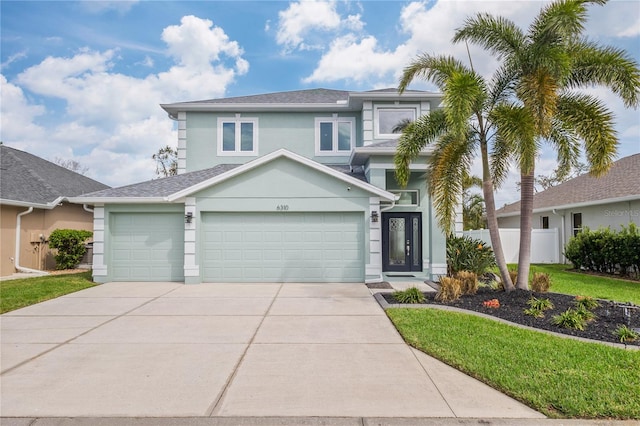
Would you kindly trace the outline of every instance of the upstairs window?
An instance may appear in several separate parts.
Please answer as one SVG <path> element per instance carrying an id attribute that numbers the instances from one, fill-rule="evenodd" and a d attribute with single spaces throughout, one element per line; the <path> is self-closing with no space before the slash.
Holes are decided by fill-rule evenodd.
<path id="1" fill-rule="evenodd" d="M 217 130 L 218 143 L 217 151 L 219 156 L 256 156 L 258 153 L 258 118 L 250 118 L 242 117 L 238 114 L 234 117 L 218 117 L 218 132 Z"/>
<path id="2" fill-rule="evenodd" d="M 315 119 L 315 146 L 316 155 L 349 155 L 354 146 L 354 137 L 355 119 L 352 117 L 339 117 L 335 113 L 333 117 L 319 117 Z"/>
<path id="3" fill-rule="evenodd" d="M 382 106 L 374 106 L 375 116 L 375 138 L 379 139 L 382 138 L 398 138 L 401 134 L 401 129 L 407 124 L 416 120 L 418 113 L 418 105 L 386 105 Z"/>

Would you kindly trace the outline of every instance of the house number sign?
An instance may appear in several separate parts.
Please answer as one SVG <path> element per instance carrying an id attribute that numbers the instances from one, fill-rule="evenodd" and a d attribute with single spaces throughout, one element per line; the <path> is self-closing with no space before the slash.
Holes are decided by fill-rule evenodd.
<path id="1" fill-rule="evenodd" d="M 276 211 L 288 211 L 289 209 L 289 205 L 277 205 Z"/>

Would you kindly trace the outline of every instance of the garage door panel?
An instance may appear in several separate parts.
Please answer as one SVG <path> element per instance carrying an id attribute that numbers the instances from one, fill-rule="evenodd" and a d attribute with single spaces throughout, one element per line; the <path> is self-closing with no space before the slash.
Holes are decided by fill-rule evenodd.
<path id="1" fill-rule="evenodd" d="M 184 219 L 182 214 L 170 213 L 111 213 L 110 218 L 110 230 L 111 236 L 110 243 L 110 276 L 115 281 L 184 281 Z"/>
<path id="2" fill-rule="evenodd" d="M 204 281 L 245 281 L 298 282 L 354 281 L 360 282 L 364 280 L 364 253 L 363 230 L 364 214 L 358 213 L 203 213 L 202 218 L 202 268 Z"/>

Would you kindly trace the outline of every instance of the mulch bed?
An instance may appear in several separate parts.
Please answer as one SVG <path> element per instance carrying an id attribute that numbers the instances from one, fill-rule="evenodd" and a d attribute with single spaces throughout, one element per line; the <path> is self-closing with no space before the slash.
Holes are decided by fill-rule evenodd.
<path id="1" fill-rule="evenodd" d="M 612 301 L 599 300 L 600 306 L 591 311 L 596 315 L 596 319 L 588 323 L 584 331 L 562 328 L 551 324 L 552 317 L 574 307 L 575 296 L 553 293 L 535 293 L 530 291 L 516 290 L 509 293 L 494 290 L 488 287 L 480 287 L 475 295 L 464 295 L 456 301 L 445 303 L 434 301 L 435 293 L 425 293 L 427 304 L 452 306 L 501 318 L 519 324 L 569 335 L 606 342 L 621 343 L 613 333 L 619 326 L 626 324 L 629 328 L 640 329 L 640 309 L 629 309 L 631 317 L 626 317 L 622 308 L 617 306 Z M 555 308 L 545 311 L 545 318 L 537 318 L 524 314 L 523 310 L 529 307 L 526 302 L 533 296 L 539 299 L 549 299 L 553 304 Z M 500 307 L 496 309 L 483 306 L 483 302 L 492 299 L 498 299 Z M 387 302 L 393 304 L 398 303 L 391 293 L 383 294 Z M 640 346 L 640 339 L 628 344 Z"/>

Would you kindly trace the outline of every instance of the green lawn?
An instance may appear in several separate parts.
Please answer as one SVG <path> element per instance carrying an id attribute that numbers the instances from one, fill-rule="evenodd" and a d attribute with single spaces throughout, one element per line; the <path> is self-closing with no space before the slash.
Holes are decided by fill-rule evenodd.
<path id="1" fill-rule="evenodd" d="M 96 285 L 92 282 L 91 275 L 91 270 L 83 273 L 75 274 L 53 275 L 31 278 L 2 281 L 0 283 L 0 314 L 24 307 L 47 300 L 84 289 Z"/>
<path id="2" fill-rule="evenodd" d="M 532 272 L 544 272 L 549 274 L 551 279 L 551 286 L 550 291 L 560 293 L 575 295 L 580 295 L 603 299 L 614 300 L 620 302 L 632 302 L 640 306 L 640 282 L 634 281 L 629 281 L 569 271 L 572 265 L 550 265 L 536 264 L 531 267 Z"/>
<path id="3" fill-rule="evenodd" d="M 640 351 L 620 349 L 594 343 L 587 343 L 523 329 L 471 315 L 430 309 L 388 309 L 387 313 L 406 341 L 411 345 L 519 400 L 531 407 L 551 417 L 588 418 L 640 419 Z"/>

